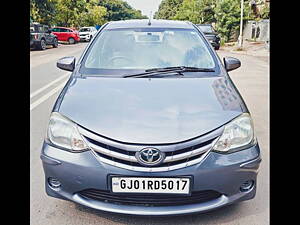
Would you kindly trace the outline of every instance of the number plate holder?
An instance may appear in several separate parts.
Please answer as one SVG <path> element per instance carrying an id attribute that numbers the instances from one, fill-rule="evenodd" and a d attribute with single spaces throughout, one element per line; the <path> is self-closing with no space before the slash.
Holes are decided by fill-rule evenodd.
<path id="1" fill-rule="evenodd" d="M 134 176 L 110 175 L 108 180 L 109 182 L 109 190 L 113 193 L 128 194 L 132 193 L 135 194 L 139 193 L 148 194 L 161 194 L 184 195 L 190 195 L 193 183 L 191 176 L 164 177 L 142 177 Z"/>

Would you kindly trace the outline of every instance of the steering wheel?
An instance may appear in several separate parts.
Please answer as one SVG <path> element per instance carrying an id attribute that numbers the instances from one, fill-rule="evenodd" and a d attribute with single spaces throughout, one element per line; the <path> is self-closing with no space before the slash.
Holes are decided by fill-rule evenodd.
<path id="1" fill-rule="evenodd" d="M 114 56 L 110 58 L 109 61 L 110 62 L 114 63 L 113 62 L 114 60 L 118 60 L 120 59 L 123 60 L 121 59 L 128 61 L 126 62 L 131 62 L 129 63 L 133 62 L 133 60 L 124 56 Z"/>

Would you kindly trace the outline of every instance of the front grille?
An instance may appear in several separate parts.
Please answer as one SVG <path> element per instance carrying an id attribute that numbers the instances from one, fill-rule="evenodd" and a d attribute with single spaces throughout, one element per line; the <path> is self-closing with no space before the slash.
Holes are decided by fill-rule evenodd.
<path id="1" fill-rule="evenodd" d="M 89 146 L 94 152 L 96 156 L 101 162 L 125 169 L 144 172 L 161 172 L 174 170 L 197 164 L 202 160 L 212 147 L 215 141 L 220 134 L 220 130 L 217 130 L 206 135 L 189 141 L 175 144 L 165 145 L 155 145 L 125 144 L 105 138 L 83 128 L 79 127 L 79 131 L 83 136 Z M 135 156 L 135 153 L 146 147 L 152 147 L 152 146 L 162 151 L 166 156 L 162 163 L 158 165 L 149 167 L 150 166 L 141 165 Z"/>
<path id="2" fill-rule="evenodd" d="M 99 201 L 112 203 L 119 204 L 133 205 L 154 206 L 168 206 L 192 204 L 205 202 L 219 198 L 221 195 L 220 193 L 212 190 L 209 190 L 193 192 L 190 196 L 186 196 L 170 194 L 148 194 L 128 193 L 124 194 L 116 193 L 112 193 L 108 191 L 99 190 L 95 189 L 86 189 L 77 193 L 82 197 Z"/>

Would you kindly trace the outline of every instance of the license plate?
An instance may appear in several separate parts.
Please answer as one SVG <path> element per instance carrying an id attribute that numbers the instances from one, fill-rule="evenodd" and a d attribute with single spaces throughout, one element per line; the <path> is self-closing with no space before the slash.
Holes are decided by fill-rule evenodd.
<path id="1" fill-rule="evenodd" d="M 163 178 L 141 177 L 112 177 L 112 192 L 123 193 L 159 193 L 182 194 L 190 194 L 190 178 Z"/>

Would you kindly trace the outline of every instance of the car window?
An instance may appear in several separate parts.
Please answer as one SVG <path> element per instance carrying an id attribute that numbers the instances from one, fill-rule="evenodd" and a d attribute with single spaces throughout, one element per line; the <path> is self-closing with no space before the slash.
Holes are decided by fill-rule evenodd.
<path id="1" fill-rule="evenodd" d="M 83 28 L 78 31 L 80 32 L 89 32 L 90 30 L 90 28 Z"/>
<path id="2" fill-rule="evenodd" d="M 97 38 L 86 58 L 84 65 L 86 68 L 105 69 L 145 69 L 161 67 L 182 66 L 188 66 L 206 68 L 215 68 L 215 63 L 207 46 L 196 30 L 192 29 L 159 29 L 143 28 L 141 29 L 124 29 L 106 30 L 101 33 L 100 37 Z"/>
<path id="3" fill-rule="evenodd" d="M 211 26 L 199 26 L 199 28 L 200 28 L 202 32 L 207 33 L 213 33 L 214 32 Z"/>
<path id="4" fill-rule="evenodd" d="M 37 28 L 38 32 L 42 33 L 43 31 L 44 33 L 44 29 L 43 26 L 39 26 L 37 27 L 38 29 Z"/>
<path id="5" fill-rule="evenodd" d="M 53 28 L 52 31 L 57 32 L 61 32 L 61 29 L 59 28 Z"/>
<path id="6" fill-rule="evenodd" d="M 61 28 L 56 28 L 57 31 L 55 32 L 67 32 L 67 29 Z"/>

